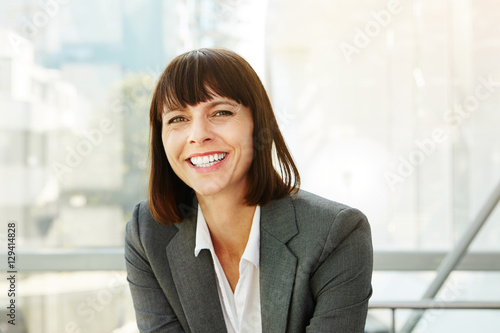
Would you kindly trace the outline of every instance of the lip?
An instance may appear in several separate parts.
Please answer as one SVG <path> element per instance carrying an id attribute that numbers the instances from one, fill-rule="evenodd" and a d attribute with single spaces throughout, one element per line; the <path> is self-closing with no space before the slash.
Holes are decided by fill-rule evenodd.
<path id="1" fill-rule="evenodd" d="M 217 170 L 222 167 L 225 163 L 229 155 L 229 153 L 222 151 L 212 151 L 210 152 L 200 153 L 196 153 L 189 155 L 189 156 L 186 160 L 186 162 L 189 166 L 191 168 L 198 173 L 209 173 Z M 190 160 L 190 158 L 194 157 L 205 156 L 215 154 L 220 154 L 222 153 L 226 153 L 226 154 L 225 158 L 221 161 L 209 167 L 198 167 L 192 164 Z"/>
<path id="2" fill-rule="evenodd" d="M 211 152 L 198 153 L 190 154 L 186 160 L 188 161 L 192 158 L 194 157 L 205 156 L 215 154 L 228 153 L 224 151 L 209 151 Z"/>

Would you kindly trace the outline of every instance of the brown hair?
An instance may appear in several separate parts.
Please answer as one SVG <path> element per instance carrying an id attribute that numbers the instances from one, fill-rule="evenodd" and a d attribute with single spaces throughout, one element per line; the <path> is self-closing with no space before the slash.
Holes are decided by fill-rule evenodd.
<path id="1" fill-rule="evenodd" d="M 167 159 L 162 140 L 162 116 L 165 109 L 185 108 L 188 104 L 192 106 L 212 99 L 214 94 L 231 99 L 251 109 L 254 124 L 253 137 L 254 157 L 248 173 L 249 188 L 245 198 L 248 205 L 264 205 L 271 201 L 296 192 L 300 184 L 300 176 L 280 131 L 267 94 L 257 74 L 243 58 L 232 51 L 221 49 L 199 49 L 182 54 L 173 59 L 162 74 L 155 89 L 150 109 L 150 152 L 149 207 L 152 216 L 162 224 L 178 223 L 197 210 L 192 206 L 194 191 L 183 182 L 173 171 Z M 273 167 L 273 143 L 274 145 L 279 172 Z"/>

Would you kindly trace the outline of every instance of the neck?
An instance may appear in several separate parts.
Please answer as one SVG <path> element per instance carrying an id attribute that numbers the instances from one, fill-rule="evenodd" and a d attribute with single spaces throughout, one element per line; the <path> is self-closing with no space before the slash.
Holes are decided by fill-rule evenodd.
<path id="1" fill-rule="evenodd" d="M 203 197 L 198 195 L 198 201 L 209 228 L 215 251 L 233 257 L 241 258 L 247 243 L 249 236 L 256 206 L 248 206 L 245 202 L 243 195 L 236 195 L 231 195 L 223 196 Z"/>

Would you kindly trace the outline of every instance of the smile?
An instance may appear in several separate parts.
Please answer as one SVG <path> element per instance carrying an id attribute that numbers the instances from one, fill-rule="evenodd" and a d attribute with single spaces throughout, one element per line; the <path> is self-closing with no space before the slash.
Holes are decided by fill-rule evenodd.
<path id="1" fill-rule="evenodd" d="M 193 157 L 189 159 L 192 165 L 196 167 L 205 168 L 212 166 L 222 161 L 226 157 L 227 153 L 218 153 L 216 154 L 207 155 L 203 156 L 199 156 Z"/>

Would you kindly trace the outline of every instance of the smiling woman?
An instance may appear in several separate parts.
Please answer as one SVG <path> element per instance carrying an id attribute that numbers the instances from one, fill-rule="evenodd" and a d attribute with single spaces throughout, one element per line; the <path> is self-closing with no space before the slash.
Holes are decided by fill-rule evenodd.
<path id="1" fill-rule="evenodd" d="M 181 140 L 182 132 L 185 140 L 200 140 L 195 136 L 218 133 L 215 137 L 210 138 L 203 147 L 190 148 L 192 154 L 207 152 L 207 148 L 222 144 L 227 145 L 219 135 L 222 131 L 224 136 L 239 136 L 250 131 L 252 136 L 246 135 L 239 144 L 240 147 L 231 158 L 235 162 L 238 158 L 250 155 L 253 160 L 247 174 L 249 187 L 244 196 L 245 202 L 251 206 L 268 203 L 272 199 L 276 199 L 295 192 L 300 183 L 300 176 L 279 129 L 267 94 L 258 76 L 245 60 L 233 52 L 226 50 L 201 49 L 184 54 L 174 59 L 165 70 L 160 78 L 153 96 L 150 112 L 151 140 L 151 172 L 149 186 L 150 205 L 152 213 L 156 220 L 166 224 L 179 223 L 186 217 L 186 208 L 192 205 L 192 189 L 173 169 L 168 151 L 179 148 L 172 147 L 163 140 Z M 272 151 L 273 143 L 276 148 L 277 158 L 282 175 L 275 170 L 272 161 Z M 215 178 L 211 182 L 212 186 L 218 186 Z M 169 134 L 175 132 L 174 138 Z M 265 133 L 265 140 L 261 140 Z M 235 167 L 235 163 L 228 166 Z"/>
<path id="2" fill-rule="evenodd" d="M 127 227 L 125 256 L 129 283 L 135 307 L 138 326 L 141 332 L 237 332 L 363 332 L 369 299 L 371 295 L 372 251 L 370 228 L 365 216 L 358 210 L 319 197 L 299 189 L 300 176 L 280 132 L 267 94 L 259 78 L 247 62 L 233 51 L 214 49 L 200 49 L 180 55 L 169 64 L 160 78 L 154 94 L 150 110 L 151 135 L 149 200 L 138 204 Z"/>

